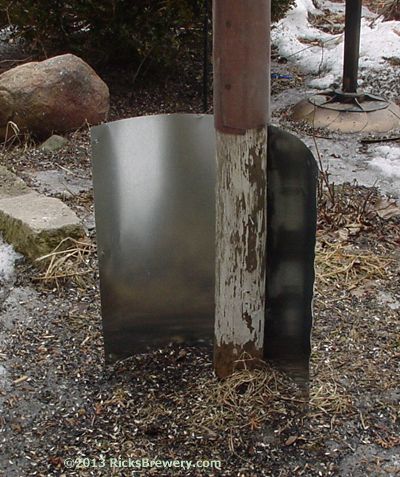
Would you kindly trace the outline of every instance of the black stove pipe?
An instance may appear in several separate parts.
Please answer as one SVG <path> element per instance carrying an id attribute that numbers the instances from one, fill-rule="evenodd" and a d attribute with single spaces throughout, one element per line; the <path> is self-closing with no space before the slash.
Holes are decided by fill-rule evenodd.
<path id="1" fill-rule="evenodd" d="M 345 27 L 344 52 L 343 86 L 343 93 L 357 93 L 358 66 L 359 58 L 360 36 L 361 20 L 362 0 L 346 0 Z"/>

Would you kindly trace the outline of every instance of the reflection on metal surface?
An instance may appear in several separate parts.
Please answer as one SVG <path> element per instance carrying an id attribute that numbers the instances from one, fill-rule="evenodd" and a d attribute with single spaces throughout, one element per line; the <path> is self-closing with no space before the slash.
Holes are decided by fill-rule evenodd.
<path id="1" fill-rule="evenodd" d="M 211 343 L 214 330 L 215 156 L 213 116 L 176 114 L 134 118 L 92 128 L 93 164 L 97 234 L 100 268 L 103 326 L 107 360 L 114 360 L 145 350 L 147 346 L 165 345 L 171 341 L 195 342 L 201 340 Z M 311 307 L 314 278 L 314 254 L 316 219 L 315 189 L 316 185 L 316 165 L 312 154 L 300 140 L 278 128 L 268 127 L 268 210 L 267 263 L 267 309 L 265 341 L 265 356 L 304 380 L 308 375 L 312 318 Z"/>
<path id="2" fill-rule="evenodd" d="M 214 296 L 214 216 L 215 150 L 213 117 L 204 115 L 175 114 L 143 117 L 118 121 L 92 128 L 93 166 L 97 237 L 99 254 L 103 326 L 107 359 L 111 360 L 142 351 L 149 345 L 165 344 L 172 340 L 192 341 L 213 338 Z"/>
<path id="3" fill-rule="evenodd" d="M 310 337 L 312 324 L 312 304 L 314 280 L 314 263 L 317 213 L 316 192 L 318 171 L 315 159 L 303 142 L 293 135 L 274 127 L 268 127 L 268 145 L 267 244 L 267 274 L 266 315 L 264 349 L 265 358 L 273 361 L 286 371 L 290 372 L 299 382 L 307 381 L 309 373 L 309 361 L 311 349 Z"/>

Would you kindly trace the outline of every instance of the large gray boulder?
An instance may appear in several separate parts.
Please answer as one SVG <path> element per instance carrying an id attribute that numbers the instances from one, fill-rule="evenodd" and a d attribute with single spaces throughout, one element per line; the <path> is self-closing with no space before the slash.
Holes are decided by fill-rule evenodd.
<path id="1" fill-rule="evenodd" d="M 107 86 L 90 66 L 77 56 L 70 54 L 65 54 L 40 62 L 33 62 L 18 66 L 0 75 L 0 140 L 4 140 L 8 122 L 12 120 L 22 132 L 30 132 L 37 136 L 46 137 L 55 132 L 63 132 L 79 128 L 85 124 L 97 124 L 106 120 L 109 109 L 109 91 Z M 13 131 L 9 127 L 8 134 Z"/>

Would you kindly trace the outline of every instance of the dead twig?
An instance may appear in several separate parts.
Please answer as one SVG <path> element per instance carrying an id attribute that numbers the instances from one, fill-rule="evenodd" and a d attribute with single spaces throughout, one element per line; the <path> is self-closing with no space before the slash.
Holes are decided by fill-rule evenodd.
<path id="1" fill-rule="evenodd" d="M 392 137 L 374 138 L 365 138 L 360 141 L 363 144 L 368 144 L 384 142 L 393 142 L 400 141 L 400 136 L 394 136 L 396 137 Z"/>

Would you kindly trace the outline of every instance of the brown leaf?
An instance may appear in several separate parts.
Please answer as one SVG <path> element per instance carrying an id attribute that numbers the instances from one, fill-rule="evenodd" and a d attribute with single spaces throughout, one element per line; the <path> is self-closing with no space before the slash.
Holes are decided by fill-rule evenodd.
<path id="1" fill-rule="evenodd" d="M 349 230 L 345 228 L 342 228 L 337 231 L 338 240 L 341 242 L 344 242 L 348 240 L 349 236 Z"/>
<path id="2" fill-rule="evenodd" d="M 357 235 L 363 228 L 363 226 L 361 224 L 357 223 L 354 223 L 346 225 L 346 229 L 347 229 L 350 235 Z"/>
<path id="3" fill-rule="evenodd" d="M 350 289 L 349 290 L 350 295 L 355 297 L 360 298 L 365 295 L 374 291 L 376 285 L 375 281 L 371 280 L 368 280 L 364 282 L 362 286 L 356 286 Z"/>
<path id="4" fill-rule="evenodd" d="M 286 440 L 285 445 L 288 446 L 289 446 L 293 444 L 298 440 L 299 436 L 291 436 Z"/>
<path id="5" fill-rule="evenodd" d="M 48 458 L 50 464 L 56 467 L 59 467 L 63 465 L 63 459 L 61 457 L 57 456 L 50 456 L 49 459 Z"/>
<path id="6" fill-rule="evenodd" d="M 355 288 L 351 290 L 350 291 L 350 295 L 355 297 L 357 298 L 361 298 L 364 294 L 365 296 L 365 289 L 361 287 L 357 287 L 359 288 Z"/>
<path id="7" fill-rule="evenodd" d="M 399 216 L 400 216 L 400 208 L 395 200 L 389 200 L 385 198 L 381 198 L 375 205 L 375 209 L 379 217 L 386 220 Z"/>
<path id="8" fill-rule="evenodd" d="M 188 353 L 183 349 L 181 349 L 178 354 L 177 359 L 177 360 L 181 360 L 181 359 L 185 358 Z"/>

